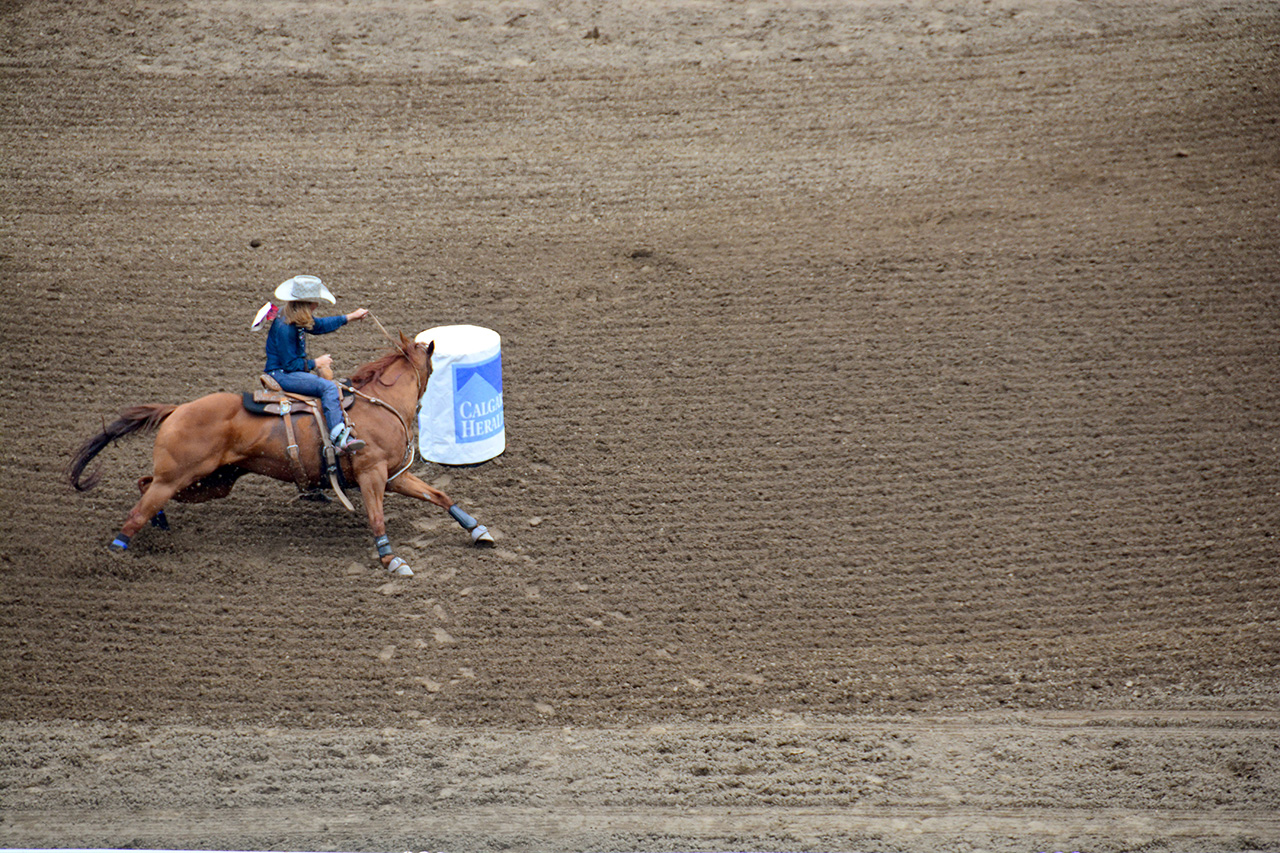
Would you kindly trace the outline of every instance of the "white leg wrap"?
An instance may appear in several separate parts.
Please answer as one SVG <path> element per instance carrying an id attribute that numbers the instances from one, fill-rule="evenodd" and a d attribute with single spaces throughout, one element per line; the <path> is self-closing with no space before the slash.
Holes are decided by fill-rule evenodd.
<path id="1" fill-rule="evenodd" d="M 414 573 L 405 560 L 399 557 L 394 557 L 388 565 L 387 568 L 388 573 L 399 576 L 406 577 L 412 577 Z"/>

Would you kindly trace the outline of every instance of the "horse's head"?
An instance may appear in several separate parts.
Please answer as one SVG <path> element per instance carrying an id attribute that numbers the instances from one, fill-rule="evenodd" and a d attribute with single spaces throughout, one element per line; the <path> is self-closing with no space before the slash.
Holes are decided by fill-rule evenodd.
<path id="1" fill-rule="evenodd" d="M 418 397 L 421 398 L 425 394 L 427 383 L 430 377 L 432 369 L 431 359 L 435 345 L 434 340 L 426 344 L 416 342 L 400 331 L 400 347 L 401 351 L 417 373 L 418 381 Z"/>
<path id="2" fill-rule="evenodd" d="M 387 370 L 402 360 L 407 362 L 416 381 L 417 398 L 421 398 L 425 391 L 432 370 L 431 357 L 434 351 L 434 340 L 428 344 L 417 343 L 400 331 L 398 342 L 392 341 L 397 349 L 379 359 L 361 367 L 351 377 L 351 382 L 358 389 L 375 382 L 386 387 L 402 382 L 409 374 L 409 370 L 398 374 L 394 380 L 389 381 L 383 376 Z"/>

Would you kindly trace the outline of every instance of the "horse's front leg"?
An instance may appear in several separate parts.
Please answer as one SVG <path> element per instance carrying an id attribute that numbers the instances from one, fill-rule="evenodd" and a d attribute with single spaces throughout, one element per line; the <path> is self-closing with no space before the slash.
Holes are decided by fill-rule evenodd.
<path id="1" fill-rule="evenodd" d="M 493 546 L 495 542 L 488 530 L 449 498 L 445 493 L 429 485 L 420 478 L 406 472 L 401 474 L 387 484 L 396 493 L 430 502 L 447 510 L 452 518 L 470 534 L 474 544 L 479 547 Z"/>
<path id="2" fill-rule="evenodd" d="M 406 561 L 394 555 L 385 528 L 384 499 L 387 471 L 384 465 L 373 469 L 364 471 L 357 476 L 363 501 L 366 508 L 368 524 L 375 537 L 375 543 L 381 563 L 388 572 L 403 577 L 412 577 L 414 573 Z"/>

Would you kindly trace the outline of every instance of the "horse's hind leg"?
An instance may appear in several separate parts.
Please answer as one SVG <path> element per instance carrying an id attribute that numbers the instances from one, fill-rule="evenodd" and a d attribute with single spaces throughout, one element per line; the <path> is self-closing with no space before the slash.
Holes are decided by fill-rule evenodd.
<path id="1" fill-rule="evenodd" d="M 167 531 L 171 528 L 163 509 L 159 509 L 151 519 L 150 523 L 152 527 Z M 147 489 L 153 480 L 152 476 L 149 475 L 138 479 L 138 486 L 141 493 L 145 495 Z"/>
<path id="2" fill-rule="evenodd" d="M 158 526 L 167 527 L 167 520 L 163 515 L 163 507 L 167 502 L 193 483 L 212 472 L 214 466 L 208 465 L 209 470 L 199 469 L 188 473 L 175 480 L 159 474 L 139 479 L 139 486 L 142 491 L 142 496 L 128 514 L 119 533 L 108 546 L 116 553 L 122 553 L 127 549 L 131 540 L 142 527 L 150 521 Z M 154 522 L 157 516 L 163 520 L 158 523 Z"/>
<path id="3" fill-rule="evenodd" d="M 162 513 L 164 504 L 170 499 L 177 490 L 169 486 L 160 484 L 153 479 L 145 486 L 142 496 L 128 514 L 119 533 L 108 546 L 116 553 L 122 553 L 127 549 L 132 538 L 145 523 L 154 519 L 158 513 Z"/>

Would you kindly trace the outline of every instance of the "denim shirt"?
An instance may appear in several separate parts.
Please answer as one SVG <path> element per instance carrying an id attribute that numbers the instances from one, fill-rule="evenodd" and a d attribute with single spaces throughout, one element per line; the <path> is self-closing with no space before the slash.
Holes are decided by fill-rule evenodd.
<path id="1" fill-rule="evenodd" d="M 347 323 L 346 315 L 335 315 L 315 319 L 313 329 L 307 330 L 286 323 L 281 316 L 276 318 L 269 329 L 265 346 L 266 356 L 265 372 L 281 371 L 292 372 L 309 372 L 315 368 L 315 361 L 307 357 L 307 347 L 305 334 L 325 334 L 335 331 Z"/>

